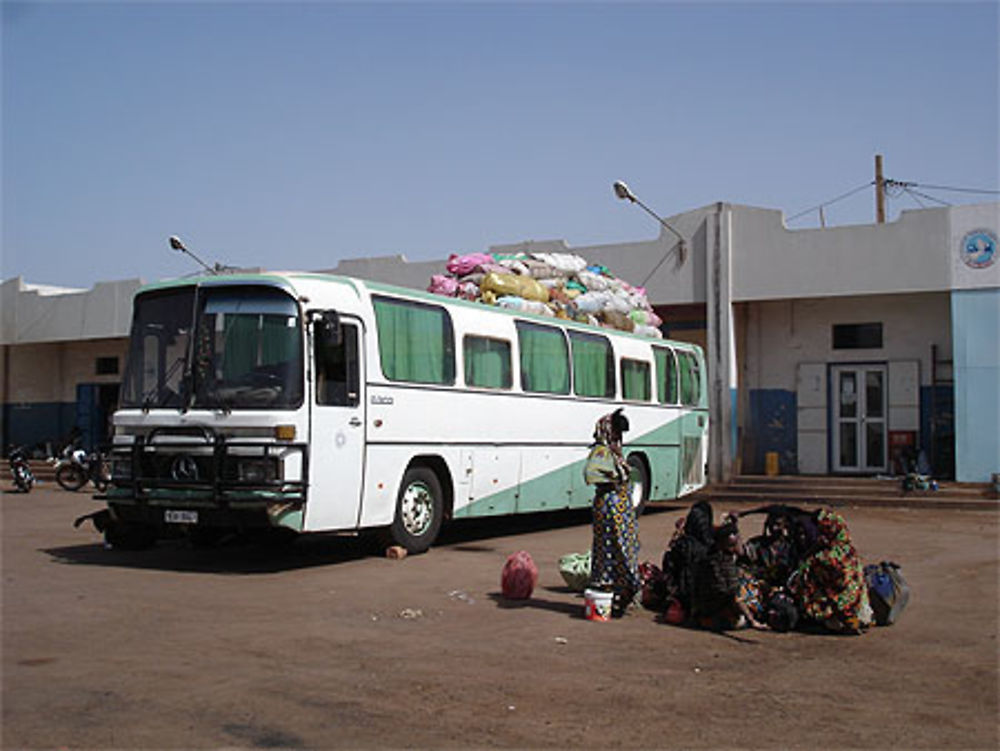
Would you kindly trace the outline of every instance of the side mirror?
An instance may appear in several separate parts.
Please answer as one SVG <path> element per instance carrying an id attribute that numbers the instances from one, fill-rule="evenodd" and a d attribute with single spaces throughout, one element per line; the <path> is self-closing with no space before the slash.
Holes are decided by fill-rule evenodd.
<path id="1" fill-rule="evenodd" d="M 317 312 L 313 318 L 314 329 L 317 340 L 325 347 L 336 347 L 341 345 L 342 341 L 342 331 L 339 316 L 336 311 L 330 310 Z"/>

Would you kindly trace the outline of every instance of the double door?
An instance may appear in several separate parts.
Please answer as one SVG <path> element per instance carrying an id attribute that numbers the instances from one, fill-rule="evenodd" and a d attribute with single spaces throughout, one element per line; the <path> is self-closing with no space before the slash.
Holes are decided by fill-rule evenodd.
<path id="1" fill-rule="evenodd" d="M 871 474 L 884 471 L 887 467 L 887 367 L 883 365 L 838 365 L 832 367 L 833 397 L 833 432 L 832 455 L 834 472 Z"/>

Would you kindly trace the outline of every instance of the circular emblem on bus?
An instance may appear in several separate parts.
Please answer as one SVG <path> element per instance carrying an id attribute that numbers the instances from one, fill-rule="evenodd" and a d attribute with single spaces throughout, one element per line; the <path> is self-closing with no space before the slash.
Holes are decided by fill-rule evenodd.
<path id="1" fill-rule="evenodd" d="M 971 268 L 980 269 L 989 267 L 996 261 L 998 241 L 997 235 L 989 229 L 977 229 L 969 232 L 963 238 L 960 251 L 964 263 Z"/>
<path id="2" fill-rule="evenodd" d="M 197 463 L 192 456 L 184 454 L 176 457 L 172 463 L 171 468 L 171 476 L 174 480 L 181 481 L 190 481 L 197 480 L 199 475 Z"/>

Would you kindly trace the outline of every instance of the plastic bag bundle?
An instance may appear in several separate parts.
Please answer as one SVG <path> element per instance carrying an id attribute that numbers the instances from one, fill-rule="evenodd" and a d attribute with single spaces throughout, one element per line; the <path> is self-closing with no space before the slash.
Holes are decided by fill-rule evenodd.
<path id="1" fill-rule="evenodd" d="M 540 280 L 558 277 L 558 271 L 547 263 L 530 258 L 522 261 L 528 273 L 532 278 Z"/>
<path id="2" fill-rule="evenodd" d="M 632 333 L 651 338 L 663 339 L 663 332 L 658 328 L 651 326 L 639 325 L 635 325 Z"/>
<path id="3" fill-rule="evenodd" d="M 512 296 L 506 296 L 496 299 L 496 305 L 506 309 L 553 317 L 556 313 L 550 306 L 540 301 L 534 300 L 528 300 L 520 297 Z"/>
<path id="4" fill-rule="evenodd" d="M 610 280 L 606 277 L 597 274 L 589 270 L 585 270 L 577 273 L 577 278 L 588 290 L 595 291 L 601 291 L 609 289 L 611 285 Z"/>
<path id="5" fill-rule="evenodd" d="M 461 281 L 458 286 L 457 297 L 471 301 L 476 301 L 480 296 L 480 287 L 478 283 L 470 281 Z"/>
<path id="6" fill-rule="evenodd" d="M 428 288 L 430 292 L 538 315 L 551 316 L 597 326 L 632 332 L 654 338 L 663 338 L 659 328 L 663 321 L 655 314 L 646 296 L 646 291 L 612 275 L 604 265 L 590 264 L 578 255 L 567 253 L 519 253 L 497 254 L 472 253 L 463 255 L 452 254 L 447 263 L 448 275 L 434 275 Z"/>
<path id="7" fill-rule="evenodd" d="M 889 561 L 884 561 L 878 564 L 865 565 L 863 571 L 876 624 L 880 626 L 885 626 L 894 624 L 908 604 L 910 596 L 910 587 L 901 573 L 899 564 Z"/>
<path id="8" fill-rule="evenodd" d="M 599 315 L 601 321 L 608 327 L 627 332 L 634 332 L 636 325 L 629 316 L 622 312 L 610 308 L 602 311 Z"/>
<path id="9" fill-rule="evenodd" d="M 662 320 L 655 312 L 646 310 L 639 308 L 634 308 L 628 315 L 637 326 L 645 326 L 658 327 L 662 324 Z"/>
<path id="10" fill-rule="evenodd" d="M 577 310 L 585 314 L 594 314 L 603 310 L 609 303 L 611 298 L 610 294 L 604 291 L 589 291 L 580 295 L 573 300 Z"/>
<path id="11" fill-rule="evenodd" d="M 591 550 L 584 553 L 571 553 L 561 557 L 558 564 L 559 572 L 567 586 L 574 591 L 582 592 L 588 587 L 591 573 Z"/>
<path id="12" fill-rule="evenodd" d="M 537 260 L 547 264 L 567 275 L 574 274 L 587 269 L 587 262 L 579 256 L 573 254 L 551 253 L 533 253 L 532 257 Z"/>
<path id="13" fill-rule="evenodd" d="M 506 257 L 499 260 L 499 265 L 513 273 L 522 276 L 530 276 L 527 266 L 517 257 Z"/>
<path id="14" fill-rule="evenodd" d="M 451 297 L 457 296 L 459 284 L 455 278 L 443 275 L 433 275 L 428 290 L 433 293 Z"/>
<path id="15" fill-rule="evenodd" d="M 480 253 L 474 253 L 461 256 L 454 254 L 450 256 L 446 266 L 448 272 L 456 276 L 463 276 L 475 270 L 475 268 L 481 264 L 491 264 L 495 261 L 491 255 Z"/>
<path id="16" fill-rule="evenodd" d="M 485 291 L 490 291 L 502 296 L 515 296 L 530 300 L 536 300 L 544 303 L 548 301 L 549 295 L 547 288 L 542 285 L 531 277 L 496 273 L 491 273 L 486 274 L 480 286 Z"/>
<path id="17" fill-rule="evenodd" d="M 529 599 L 538 580 L 538 569 L 529 553 L 522 550 L 510 555 L 505 562 L 501 575 L 501 587 L 503 596 L 507 599 L 520 600 Z"/>

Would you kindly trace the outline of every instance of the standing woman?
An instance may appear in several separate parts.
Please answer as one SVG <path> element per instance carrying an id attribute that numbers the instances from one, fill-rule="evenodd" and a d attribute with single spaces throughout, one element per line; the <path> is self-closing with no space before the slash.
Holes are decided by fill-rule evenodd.
<path id="1" fill-rule="evenodd" d="M 603 477 L 595 483 L 595 497 L 593 503 L 593 538 L 591 558 L 591 588 L 613 592 L 612 617 L 621 617 L 639 592 L 638 553 L 639 546 L 636 518 L 631 499 L 629 476 L 630 472 L 622 450 L 622 434 L 629 429 L 628 421 L 620 408 L 598 419 L 594 433 L 595 446 L 606 447 L 611 458 Z"/>

